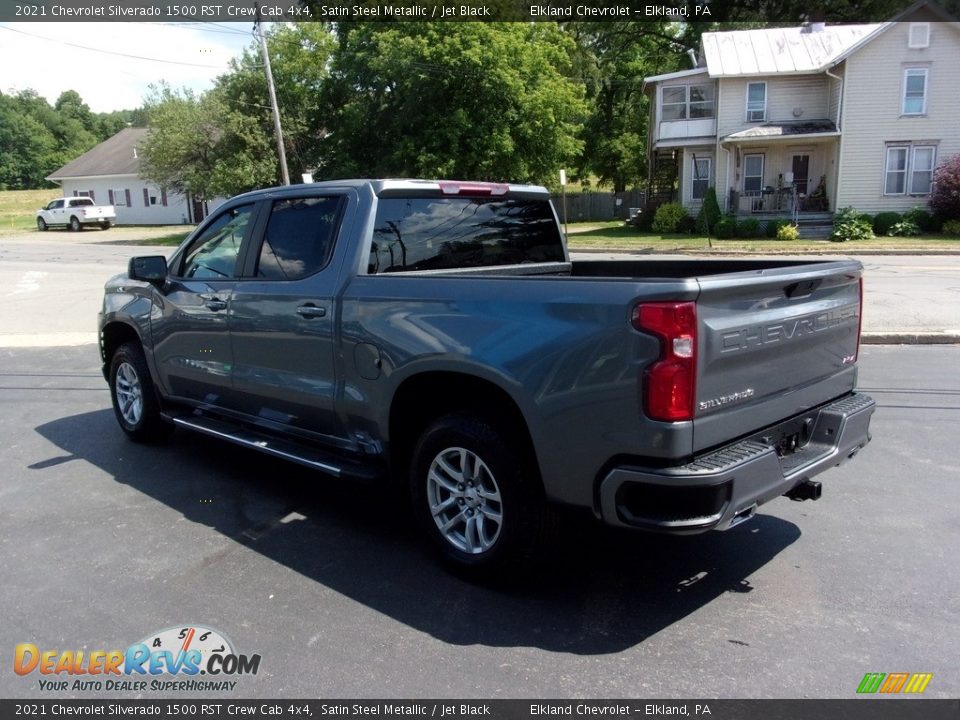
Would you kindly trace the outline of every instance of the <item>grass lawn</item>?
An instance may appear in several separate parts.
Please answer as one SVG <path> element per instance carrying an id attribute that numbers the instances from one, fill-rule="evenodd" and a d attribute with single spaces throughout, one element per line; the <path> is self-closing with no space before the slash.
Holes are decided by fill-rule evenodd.
<path id="1" fill-rule="evenodd" d="M 55 189 L 16 191 L 0 191 L 0 235 L 34 229 L 36 225 L 35 212 L 52 200 L 62 196 L 61 190 Z"/>
<path id="2" fill-rule="evenodd" d="M 734 252 L 781 253 L 789 254 L 810 252 L 852 254 L 861 251 L 903 251 L 960 250 L 960 239 L 935 235 L 919 237 L 877 237 L 871 240 L 841 243 L 836 243 L 825 240 L 802 240 L 786 242 L 769 239 L 741 240 L 726 240 L 712 239 L 712 250 L 706 237 L 681 234 L 662 235 L 655 233 L 638 231 L 617 221 L 602 223 L 572 223 L 569 228 L 569 246 L 571 250 L 613 250 L 658 253 L 683 252 L 713 253 Z"/>

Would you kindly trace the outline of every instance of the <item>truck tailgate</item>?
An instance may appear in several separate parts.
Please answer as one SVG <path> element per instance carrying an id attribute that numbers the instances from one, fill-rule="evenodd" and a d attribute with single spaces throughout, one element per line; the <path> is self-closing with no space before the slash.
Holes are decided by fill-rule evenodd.
<path id="1" fill-rule="evenodd" d="M 861 311 L 861 265 L 853 260 L 837 261 L 697 278 L 702 290 L 697 302 L 698 324 L 697 375 L 694 429 L 694 453 L 727 442 L 817 406 L 851 391 L 855 385 Z"/>

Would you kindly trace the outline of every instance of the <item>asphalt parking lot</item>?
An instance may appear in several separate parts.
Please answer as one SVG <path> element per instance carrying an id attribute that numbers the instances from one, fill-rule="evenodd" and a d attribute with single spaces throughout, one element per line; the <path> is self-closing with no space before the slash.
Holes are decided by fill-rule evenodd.
<path id="1" fill-rule="evenodd" d="M 0 490 L 0 647 L 7 658 L 0 672 L 0 698 L 41 696 L 36 674 L 19 677 L 8 662 L 17 643 L 32 642 L 42 648 L 91 651 L 121 649 L 164 628 L 199 625 L 223 631 L 239 652 L 261 654 L 259 674 L 242 677 L 227 697 L 459 697 L 463 698 L 682 697 L 851 697 L 866 672 L 933 672 L 925 697 L 957 697 L 960 692 L 960 567 L 955 558 L 960 538 L 960 463 L 953 454 L 960 412 L 957 346 L 867 346 L 861 350 L 861 385 L 878 400 L 873 443 L 853 462 L 824 476 L 824 498 L 813 504 L 778 500 L 763 507 L 757 518 L 728 532 L 673 539 L 614 531 L 572 520 L 554 551 L 521 578 L 485 586 L 455 578 L 438 566 L 412 529 L 404 499 L 379 489 L 335 486 L 305 469 L 181 432 L 160 446 L 138 446 L 126 440 L 115 424 L 93 344 L 66 347 L 0 347 L 0 466 L 4 470 Z M 55 697 L 136 696 L 130 693 L 64 691 Z"/>

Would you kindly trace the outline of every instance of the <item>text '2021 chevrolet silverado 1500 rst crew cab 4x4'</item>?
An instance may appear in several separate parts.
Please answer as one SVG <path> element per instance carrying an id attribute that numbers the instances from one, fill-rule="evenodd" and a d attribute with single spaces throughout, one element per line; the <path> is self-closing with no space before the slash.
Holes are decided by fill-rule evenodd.
<path id="1" fill-rule="evenodd" d="M 305 464 L 328 476 L 408 484 L 417 517 L 444 556 L 462 566 L 493 566 L 530 543 L 549 503 L 581 506 L 611 525 L 679 533 L 728 528 L 752 516 L 759 505 L 784 494 L 798 499 L 818 497 L 819 485 L 810 478 L 851 457 L 868 442 L 873 400 L 855 391 L 862 293 L 860 264 L 849 260 L 681 260 L 571 261 L 547 192 L 543 187 L 442 181 L 361 180 L 327 182 L 256 191 L 232 199 L 200 225 L 170 257 L 133 257 L 127 273 L 108 281 L 99 321 L 101 353 L 117 420 L 133 440 L 151 440 L 179 426 Z"/>

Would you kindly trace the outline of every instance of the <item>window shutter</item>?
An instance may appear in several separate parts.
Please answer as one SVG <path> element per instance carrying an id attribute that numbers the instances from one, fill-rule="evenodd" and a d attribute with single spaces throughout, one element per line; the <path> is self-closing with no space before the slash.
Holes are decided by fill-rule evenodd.
<path id="1" fill-rule="evenodd" d="M 132 206 L 131 197 L 131 193 L 129 189 L 125 189 L 124 191 L 126 203 L 127 208 Z"/>
<path id="2" fill-rule="evenodd" d="M 147 188 L 143 188 L 143 195 L 144 207 L 149 207 L 149 195 L 148 190 Z"/>
<path id="3" fill-rule="evenodd" d="M 95 198 L 94 190 L 89 190 L 89 196 L 94 202 L 96 201 Z"/>
<path id="4" fill-rule="evenodd" d="M 108 189 L 109 204 L 113 205 L 114 203 L 114 194 L 112 189 Z"/>
<path id="5" fill-rule="evenodd" d="M 165 190 L 161 190 L 161 202 L 162 206 L 166 207 L 168 204 L 167 194 Z"/>
<path id="6" fill-rule="evenodd" d="M 73 191 L 73 196 L 76 197 L 79 195 L 79 192 L 76 190 Z"/>

